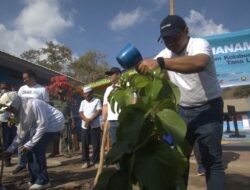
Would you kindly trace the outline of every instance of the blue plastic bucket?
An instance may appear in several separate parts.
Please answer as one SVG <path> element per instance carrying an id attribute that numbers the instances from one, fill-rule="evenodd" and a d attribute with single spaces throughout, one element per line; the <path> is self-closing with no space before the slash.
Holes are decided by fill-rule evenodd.
<path id="1" fill-rule="evenodd" d="M 136 47 L 129 43 L 118 53 L 116 59 L 121 66 L 125 69 L 129 69 L 136 66 L 142 59 L 142 57 L 140 53 Z"/>

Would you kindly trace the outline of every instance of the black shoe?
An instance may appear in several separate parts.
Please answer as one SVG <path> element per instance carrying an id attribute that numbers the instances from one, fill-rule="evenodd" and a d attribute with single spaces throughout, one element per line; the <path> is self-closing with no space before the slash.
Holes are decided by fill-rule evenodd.
<path id="1" fill-rule="evenodd" d="M 26 167 L 18 166 L 13 170 L 12 174 L 16 174 L 20 172 L 21 171 L 26 169 Z"/>

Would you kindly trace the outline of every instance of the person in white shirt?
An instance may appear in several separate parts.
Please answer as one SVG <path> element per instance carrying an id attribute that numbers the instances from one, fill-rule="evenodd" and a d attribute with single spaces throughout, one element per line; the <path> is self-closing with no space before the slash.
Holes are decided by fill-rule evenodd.
<path id="1" fill-rule="evenodd" d="M 143 59 L 137 67 L 137 70 L 141 73 L 146 73 L 150 70 L 160 67 L 162 70 L 166 70 L 172 82 L 179 87 L 181 95 L 178 108 L 181 116 L 186 123 L 187 129 L 186 139 L 192 147 L 196 141 L 198 143 L 202 164 L 205 168 L 206 176 L 207 190 L 223 190 L 225 187 L 225 178 L 224 167 L 222 159 L 222 151 L 221 142 L 223 130 L 223 100 L 221 96 L 221 90 L 217 78 L 211 46 L 207 40 L 200 38 L 194 38 L 189 36 L 189 31 L 184 19 L 177 15 L 169 15 L 163 19 L 160 25 L 160 31 L 161 35 L 159 39 L 163 42 L 166 47 L 153 59 Z M 188 176 L 188 168 L 184 179 L 187 186 Z"/>
<path id="2" fill-rule="evenodd" d="M 23 72 L 23 80 L 25 84 L 26 85 L 21 86 L 18 91 L 18 95 L 21 97 L 30 98 L 37 98 L 43 100 L 47 102 L 49 102 L 49 96 L 46 88 L 43 86 L 37 83 L 37 77 L 35 73 L 31 70 L 27 70 Z"/>
<path id="3" fill-rule="evenodd" d="M 43 86 L 37 83 L 37 77 L 34 71 L 31 70 L 27 70 L 23 72 L 23 80 L 25 84 L 26 85 L 21 86 L 18 91 L 18 96 L 26 98 L 36 98 L 44 101 L 49 102 L 49 96 L 46 88 Z M 14 174 L 18 173 L 23 170 L 26 169 L 27 159 L 25 153 L 22 153 L 18 152 L 18 164 L 16 168 L 14 169 L 12 173 Z"/>
<path id="4" fill-rule="evenodd" d="M 83 163 L 82 168 L 87 168 L 90 166 L 89 151 L 89 145 L 91 141 L 93 148 L 93 156 L 92 160 L 95 167 L 97 169 L 100 157 L 100 155 L 101 133 L 99 115 L 100 116 L 102 108 L 100 99 L 93 97 L 93 89 L 89 87 L 85 87 L 83 90 L 85 99 L 81 102 L 79 110 L 79 114 L 82 120 L 81 140 L 82 142 L 82 157 Z"/>
<path id="5" fill-rule="evenodd" d="M 18 121 L 17 130 L 17 134 L 13 142 L 3 154 L 3 156 L 6 160 L 18 147 L 21 152 L 27 152 L 28 162 L 28 168 L 31 176 L 29 184 L 30 184 L 29 190 L 41 189 L 45 189 L 50 186 L 49 178 L 47 172 L 46 157 L 45 155 L 47 146 L 64 126 L 64 116 L 60 111 L 41 100 L 37 99 L 32 99 L 22 98 L 18 96 L 16 92 L 6 92 L 0 99 L 1 111 L 7 111 L 11 113 L 15 114 Z M 30 136 L 28 140 L 25 144 L 22 143 L 27 133 L 30 133 Z"/>
<path id="6" fill-rule="evenodd" d="M 110 130 L 109 128 L 111 144 L 113 145 L 116 141 L 116 129 L 118 128 L 119 124 L 118 119 L 119 113 L 114 113 L 111 109 L 110 103 L 108 101 L 108 97 L 114 88 L 114 85 L 117 84 L 118 81 L 121 74 L 121 70 L 120 69 L 116 67 L 112 67 L 109 71 L 105 72 L 105 73 L 109 78 L 112 84 L 106 88 L 106 90 L 104 94 L 103 104 L 102 115 L 102 129 L 105 125 L 105 122 L 108 121 L 110 125 Z M 117 104 L 114 106 L 117 107 Z M 116 108 L 115 109 L 116 111 Z"/>

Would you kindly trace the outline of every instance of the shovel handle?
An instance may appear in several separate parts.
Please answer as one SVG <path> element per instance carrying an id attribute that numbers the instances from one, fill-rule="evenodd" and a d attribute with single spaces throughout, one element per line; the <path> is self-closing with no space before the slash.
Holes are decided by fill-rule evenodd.
<path id="1" fill-rule="evenodd" d="M 98 167 L 97 173 L 95 177 L 94 183 L 94 187 L 96 185 L 100 174 L 101 174 L 103 167 L 104 163 L 105 147 L 106 142 L 108 133 L 109 125 L 108 121 L 106 121 L 104 126 L 104 130 L 102 140 L 100 155 L 100 161 Z"/>

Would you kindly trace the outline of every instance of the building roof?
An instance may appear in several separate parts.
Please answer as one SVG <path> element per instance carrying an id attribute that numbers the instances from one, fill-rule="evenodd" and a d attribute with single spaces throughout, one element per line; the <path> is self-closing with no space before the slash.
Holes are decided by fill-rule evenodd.
<path id="1" fill-rule="evenodd" d="M 75 82 L 79 85 L 83 85 L 84 83 L 74 78 L 59 72 L 53 70 L 48 68 L 41 65 L 35 64 L 22 59 L 4 52 L 0 51 L 0 67 L 3 67 L 12 70 L 18 71 L 22 73 L 25 70 L 30 69 L 34 71 L 38 77 L 38 78 L 49 81 L 51 77 L 61 75 L 67 76 L 71 81 Z"/>

